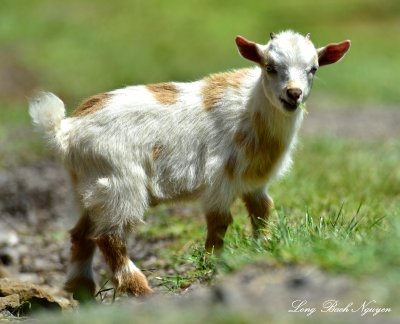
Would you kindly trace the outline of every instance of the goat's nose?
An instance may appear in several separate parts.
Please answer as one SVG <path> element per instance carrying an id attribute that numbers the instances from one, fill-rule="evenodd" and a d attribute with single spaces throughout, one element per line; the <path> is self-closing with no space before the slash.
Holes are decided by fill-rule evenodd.
<path id="1" fill-rule="evenodd" d="M 302 90 L 298 88 L 290 88 L 288 89 L 287 90 L 287 94 L 288 98 L 293 99 L 291 100 L 297 101 L 300 97 L 302 94 Z"/>

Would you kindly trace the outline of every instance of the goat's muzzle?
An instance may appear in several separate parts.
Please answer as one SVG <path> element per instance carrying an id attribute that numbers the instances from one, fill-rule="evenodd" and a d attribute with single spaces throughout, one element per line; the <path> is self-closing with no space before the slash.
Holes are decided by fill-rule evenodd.
<path id="1" fill-rule="evenodd" d="M 302 94 L 302 90 L 298 88 L 288 88 L 286 92 L 288 98 L 294 102 L 297 102 L 299 98 L 300 98 Z"/>
<path id="2" fill-rule="evenodd" d="M 299 106 L 301 102 L 302 90 L 298 88 L 290 88 L 286 90 L 286 94 L 285 98 L 281 97 L 280 96 L 280 100 L 284 108 L 288 111 L 292 111 L 296 110 Z"/>

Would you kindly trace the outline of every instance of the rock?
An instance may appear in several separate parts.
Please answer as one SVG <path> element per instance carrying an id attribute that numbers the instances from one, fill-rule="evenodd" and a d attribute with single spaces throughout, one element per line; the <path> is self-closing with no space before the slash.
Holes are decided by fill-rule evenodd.
<path id="1" fill-rule="evenodd" d="M 23 282 L 28 282 L 36 284 L 43 284 L 43 282 L 41 282 L 38 274 L 34 272 L 26 272 L 22 273 L 19 273 L 14 276 L 13 279 Z"/>
<path id="2" fill-rule="evenodd" d="M 3 278 L 9 277 L 10 276 L 9 273 L 5 267 L 1 266 L 0 267 L 0 279 Z"/>
<path id="3" fill-rule="evenodd" d="M 30 283 L 7 279 L 0 279 L 0 297 L 9 297 L 8 301 L 12 300 L 10 296 L 18 296 L 21 305 L 27 305 L 27 307 L 24 307 L 24 312 L 28 313 L 32 311 L 41 310 L 48 310 L 59 311 L 67 309 L 72 307 L 72 304 L 66 298 L 56 297 L 51 294 L 43 287 Z M 16 301 L 15 297 L 13 297 L 12 301 Z"/>
<path id="4" fill-rule="evenodd" d="M 8 246 L 12 246 L 16 245 L 19 241 L 17 233 L 14 230 L 5 228 L 6 227 L 2 227 L 1 229 L 0 227 L 0 247 Z"/>
<path id="5" fill-rule="evenodd" d="M 18 319 L 16 318 L 15 318 L 13 314 L 7 310 L 0 310 L 0 320 L 6 320 L 11 321 L 13 319 Z"/>
<path id="6" fill-rule="evenodd" d="M 8 309 L 14 309 L 20 306 L 20 299 L 18 294 L 13 294 L 8 296 L 2 297 L 0 297 L 0 311 L 2 311 Z"/>
<path id="7" fill-rule="evenodd" d="M 4 248 L 0 248 L 0 264 L 5 266 L 9 267 L 16 264 L 18 259 L 19 259 L 19 255 L 17 250 L 16 248 L 6 247 L 2 247 Z"/>
<path id="8" fill-rule="evenodd" d="M 5 274 L 8 273 L 3 266 L 11 266 L 17 262 L 18 258 L 18 253 L 16 248 L 19 243 L 19 239 L 17 234 L 13 229 L 7 228 L 7 224 L 0 227 L 0 268 L 0 278 L 9 276 Z"/>

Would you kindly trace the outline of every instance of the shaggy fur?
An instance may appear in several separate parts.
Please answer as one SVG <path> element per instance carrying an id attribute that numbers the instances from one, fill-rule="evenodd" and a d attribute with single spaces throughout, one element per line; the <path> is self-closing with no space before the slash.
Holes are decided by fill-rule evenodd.
<path id="1" fill-rule="evenodd" d="M 143 221 L 144 212 L 150 206 L 165 202 L 197 198 L 203 203 L 208 227 L 206 249 L 211 250 L 222 247 L 224 234 L 232 221 L 230 206 L 236 197 L 243 197 L 249 212 L 256 236 L 263 229 L 273 201 L 264 193 L 272 180 L 287 171 L 291 164 L 291 153 L 296 141 L 296 135 L 303 118 L 303 110 L 298 107 L 309 95 L 317 66 L 334 63 L 343 57 L 351 43 L 347 41 L 316 49 L 308 37 L 288 31 L 276 35 L 265 45 L 260 45 L 238 36 L 235 40 L 241 55 L 257 65 L 252 68 L 211 75 L 201 80 L 189 83 L 174 82 L 126 87 L 90 98 L 79 107 L 73 116 L 66 118 L 64 104 L 52 93 L 44 93 L 30 103 L 30 113 L 34 123 L 42 130 L 73 176 L 74 188 L 84 217 L 72 232 L 72 258 L 67 287 L 74 291 L 74 283 L 85 282 L 93 290 L 91 269 L 92 245 L 97 242 L 114 274 L 113 280 L 118 290 L 140 295 L 151 291 L 143 275 L 126 256 L 125 236 Z"/>

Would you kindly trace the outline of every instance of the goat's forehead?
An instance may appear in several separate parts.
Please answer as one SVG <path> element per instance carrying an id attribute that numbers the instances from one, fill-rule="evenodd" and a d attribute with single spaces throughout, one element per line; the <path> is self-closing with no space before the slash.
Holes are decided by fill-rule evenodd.
<path id="1" fill-rule="evenodd" d="M 285 34 L 281 36 L 280 35 L 269 42 L 266 47 L 268 57 L 277 63 L 288 64 L 310 64 L 317 60 L 317 52 L 314 46 L 311 41 L 302 36 L 298 34 L 291 34 L 287 35 Z"/>

